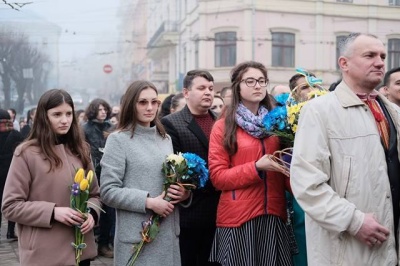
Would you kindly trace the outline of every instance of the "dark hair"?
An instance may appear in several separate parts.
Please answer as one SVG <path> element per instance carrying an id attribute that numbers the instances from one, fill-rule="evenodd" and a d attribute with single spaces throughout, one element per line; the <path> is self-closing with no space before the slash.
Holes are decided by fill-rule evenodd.
<path id="1" fill-rule="evenodd" d="M 50 165 L 49 172 L 55 168 L 60 167 L 63 163 L 61 158 L 56 153 L 53 145 L 48 144 L 57 144 L 57 134 L 52 130 L 48 130 L 52 128 L 50 121 L 47 114 L 48 110 L 59 106 L 64 103 L 68 104 L 72 109 L 73 114 L 74 114 L 74 106 L 72 98 L 65 90 L 57 89 L 53 89 L 44 93 L 39 100 L 33 125 L 25 143 L 26 147 L 33 146 L 38 146 L 40 149 L 45 159 L 49 161 Z M 90 163 L 90 152 L 88 144 L 84 140 L 83 133 L 78 124 L 76 116 L 73 115 L 73 119 L 69 130 L 65 135 L 65 144 L 70 150 L 70 151 L 80 159 L 83 165 L 84 169 L 87 169 Z"/>
<path id="2" fill-rule="evenodd" d="M 29 110 L 28 109 L 27 115 L 27 119 L 26 123 L 30 125 L 30 123 L 31 125 L 33 121 L 32 120 L 32 116 L 31 118 L 32 114 L 34 117 L 36 113 L 36 109 L 38 108 L 35 107 L 33 108 Z"/>
<path id="3" fill-rule="evenodd" d="M 232 90 L 232 88 L 230 87 L 224 87 L 220 92 L 221 97 L 223 97 L 224 98 L 228 90 Z"/>
<path id="4" fill-rule="evenodd" d="M 240 101 L 240 84 L 243 76 L 250 68 L 254 68 L 260 70 L 263 74 L 266 80 L 268 81 L 268 76 L 266 67 L 261 63 L 253 61 L 249 61 L 236 65 L 231 71 L 232 95 L 232 103 L 228 106 L 223 114 L 225 117 L 225 131 L 223 144 L 225 149 L 230 155 L 234 155 L 237 151 L 238 146 L 236 136 L 237 127 L 236 118 L 236 111 L 239 105 Z M 271 110 L 271 105 L 268 92 L 266 92 L 265 98 L 260 102 L 260 106 L 265 106 L 269 110 Z"/>
<path id="5" fill-rule="evenodd" d="M 88 120 L 94 120 L 98 116 L 99 110 L 100 105 L 103 105 L 107 113 L 107 115 L 106 119 L 110 119 L 109 118 L 111 114 L 111 108 L 109 104 L 104 100 L 99 98 L 95 98 L 97 99 L 92 100 L 87 108 L 85 112 Z"/>
<path id="6" fill-rule="evenodd" d="M 341 79 L 337 80 L 338 81 L 332 83 L 329 88 L 330 93 L 331 92 L 335 90 L 338 85 L 342 82 L 342 79 Z"/>
<path id="7" fill-rule="evenodd" d="M 182 92 L 181 92 L 177 94 L 173 97 L 172 96 L 171 102 L 170 109 L 176 109 L 178 107 L 179 103 L 180 100 L 184 98 L 184 96 Z"/>
<path id="8" fill-rule="evenodd" d="M 111 113 L 110 119 L 116 117 L 118 121 L 119 117 L 119 114 L 115 113 L 113 113 L 112 115 Z"/>
<path id="9" fill-rule="evenodd" d="M 77 118 L 78 118 L 80 114 L 86 112 L 82 109 L 78 109 L 80 110 L 76 110 L 75 113 Z"/>
<path id="10" fill-rule="evenodd" d="M 84 113 L 82 114 L 84 114 L 83 121 L 82 123 L 87 121 L 87 118 L 84 110 L 82 109 L 78 109 L 80 110 L 76 110 L 75 113 L 76 118 L 78 122 L 79 125 L 79 118 L 80 114 Z"/>
<path id="11" fill-rule="evenodd" d="M 396 67 L 398 68 L 393 68 L 385 73 L 385 75 L 383 81 L 383 85 L 385 86 L 389 86 L 390 81 L 390 77 L 393 73 L 400 72 L 400 67 Z"/>
<path id="12" fill-rule="evenodd" d="M 119 123 L 117 129 L 123 131 L 130 131 L 133 137 L 134 132 L 137 122 L 137 102 L 142 91 L 148 88 L 152 89 L 158 94 L 157 90 L 153 83 L 145 80 L 139 80 L 133 82 L 128 88 L 125 93 L 122 101 L 120 114 L 119 118 Z M 153 119 L 152 124 L 156 126 L 158 132 L 164 139 L 167 136 L 165 130 L 158 117 L 156 114 L 154 121 Z"/>
<path id="13" fill-rule="evenodd" d="M 183 87 L 190 90 L 192 85 L 192 81 L 197 77 L 202 77 L 209 81 L 214 81 L 213 76 L 206 70 L 192 70 L 188 72 L 187 73 L 183 82 Z"/>
<path id="14" fill-rule="evenodd" d="M 277 106 L 283 106 L 282 104 L 277 101 L 273 95 L 269 94 L 268 93 L 269 99 L 271 103 L 272 108 L 275 108 Z"/>
<path id="15" fill-rule="evenodd" d="M 0 119 L 4 119 L 9 120 L 11 119 L 10 115 L 6 110 L 0 109 Z"/>
<path id="16" fill-rule="evenodd" d="M 14 108 L 10 108 L 7 110 L 12 112 L 10 113 L 13 113 L 14 117 L 16 114 L 16 110 Z"/>
<path id="17" fill-rule="evenodd" d="M 170 114 L 170 108 L 172 99 L 175 95 L 176 94 L 171 94 L 165 98 L 161 106 L 161 110 L 159 116 L 160 119 L 165 116 L 169 114 Z"/>
<path id="18" fill-rule="evenodd" d="M 298 73 L 294 75 L 290 78 L 289 83 L 289 87 L 292 92 L 293 90 L 296 86 L 297 81 L 301 78 L 305 78 L 305 76 L 301 74 Z M 314 73 L 308 72 L 310 76 L 315 77 L 316 77 Z"/>

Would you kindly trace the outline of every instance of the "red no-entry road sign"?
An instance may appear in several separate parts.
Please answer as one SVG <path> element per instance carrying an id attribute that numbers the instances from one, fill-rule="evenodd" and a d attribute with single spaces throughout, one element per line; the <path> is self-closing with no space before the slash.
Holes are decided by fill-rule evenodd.
<path id="1" fill-rule="evenodd" d="M 103 71 L 108 74 L 112 72 L 113 70 L 112 66 L 108 64 L 107 64 L 103 66 Z"/>

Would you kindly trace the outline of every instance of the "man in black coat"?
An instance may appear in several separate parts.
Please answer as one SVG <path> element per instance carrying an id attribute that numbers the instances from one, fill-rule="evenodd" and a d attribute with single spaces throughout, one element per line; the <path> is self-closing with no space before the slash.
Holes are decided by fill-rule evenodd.
<path id="1" fill-rule="evenodd" d="M 6 110 L 0 109 L 0 208 L 1 210 L 3 192 L 6 180 L 12 159 L 15 148 L 24 140 L 21 134 L 13 128 L 13 122 L 9 114 Z M 15 232 L 15 223 L 11 221 L 8 221 L 7 239 L 17 239 Z M 1 216 L 0 218 L 0 228 L 1 226 Z"/>
<path id="2" fill-rule="evenodd" d="M 166 129 L 167 133 L 171 136 L 175 153 L 180 152 L 184 153 L 189 152 L 197 154 L 208 162 L 208 156 L 209 138 L 216 116 L 210 109 L 214 96 L 214 88 L 213 77 L 208 71 L 200 70 L 193 70 L 188 72 L 184 79 L 184 84 L 183 93 L 186 100 L 187 104 L 181 111 L 168 115 L 161 120 Z M 205 187 L 194 191 L 188 207 L 183 204 L 180 209 L 180 246 L 182 266 L 195 266 L 214 265 L 208 261 L 215 232 L 216 225 L 216 211 L 220 193 L 215 190 L 209 180 Z"/>
<path id="3" fill-rule="evenodd" d="M 102 158 L 104 149 L 108 135 L 113 131 L 113 125 L 108 120 L 111 114 L 111 107 L 104 99 L 97 98 L 92 100 L 85 112 L 88 120 L 83 126 L 86 141 L 89 143 L 91 150 L 91 155 L 98 183 L 101 184 L 100 175 L 101 177 L 101 169 L 100 162 Z M 112 250 L 109 245 L 113 243 L 113 238 L 114 234 L 113 229 L 115 226 L 115 209 L 103 204 L 102 208 L 106 211 L 101 213 L 99 222 L 98 253 L 101 256 L 112 258 L 114 255 Z"/>

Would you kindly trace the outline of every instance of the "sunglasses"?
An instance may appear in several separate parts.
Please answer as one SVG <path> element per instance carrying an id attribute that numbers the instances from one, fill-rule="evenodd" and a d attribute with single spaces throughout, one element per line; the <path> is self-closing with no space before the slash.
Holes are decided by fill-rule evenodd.
<path id="1" fill-rule="evenodd" d="M 150 103 L 152 107 L 158 107 L 161 103 L 161 101 L 159 100 L 154 100 L 150 101 L 146 100 L 139 100 L 141 101 L 137 101 L 138 106 L 143 107 L 143 108 L 148 106 L 149 104 Z"/>

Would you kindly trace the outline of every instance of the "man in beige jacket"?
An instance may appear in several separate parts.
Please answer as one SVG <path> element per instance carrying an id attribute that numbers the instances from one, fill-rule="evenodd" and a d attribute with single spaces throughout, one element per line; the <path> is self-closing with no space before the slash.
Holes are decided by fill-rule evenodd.
<path id="1" fill-rule="evenodd" d="M 309 265 L 398 265 L 398 257 L 399 189 L 400 191 L 399 134 L 400 126 L 398 114 L 392 104 L 384 97 L 375 93 L 374 88 L 383 80 L 386 50 L 382 42 L 373 35 L 356 33 L 351 35 L 341 44 L 339 64 L 342 71 L 343 79 L 334 92 L 313 100 L 302 109 L 294 147 L 291 169 L 291 182 L 293 193 L 306 214 L 306 230 L 308 261 Z"/>

